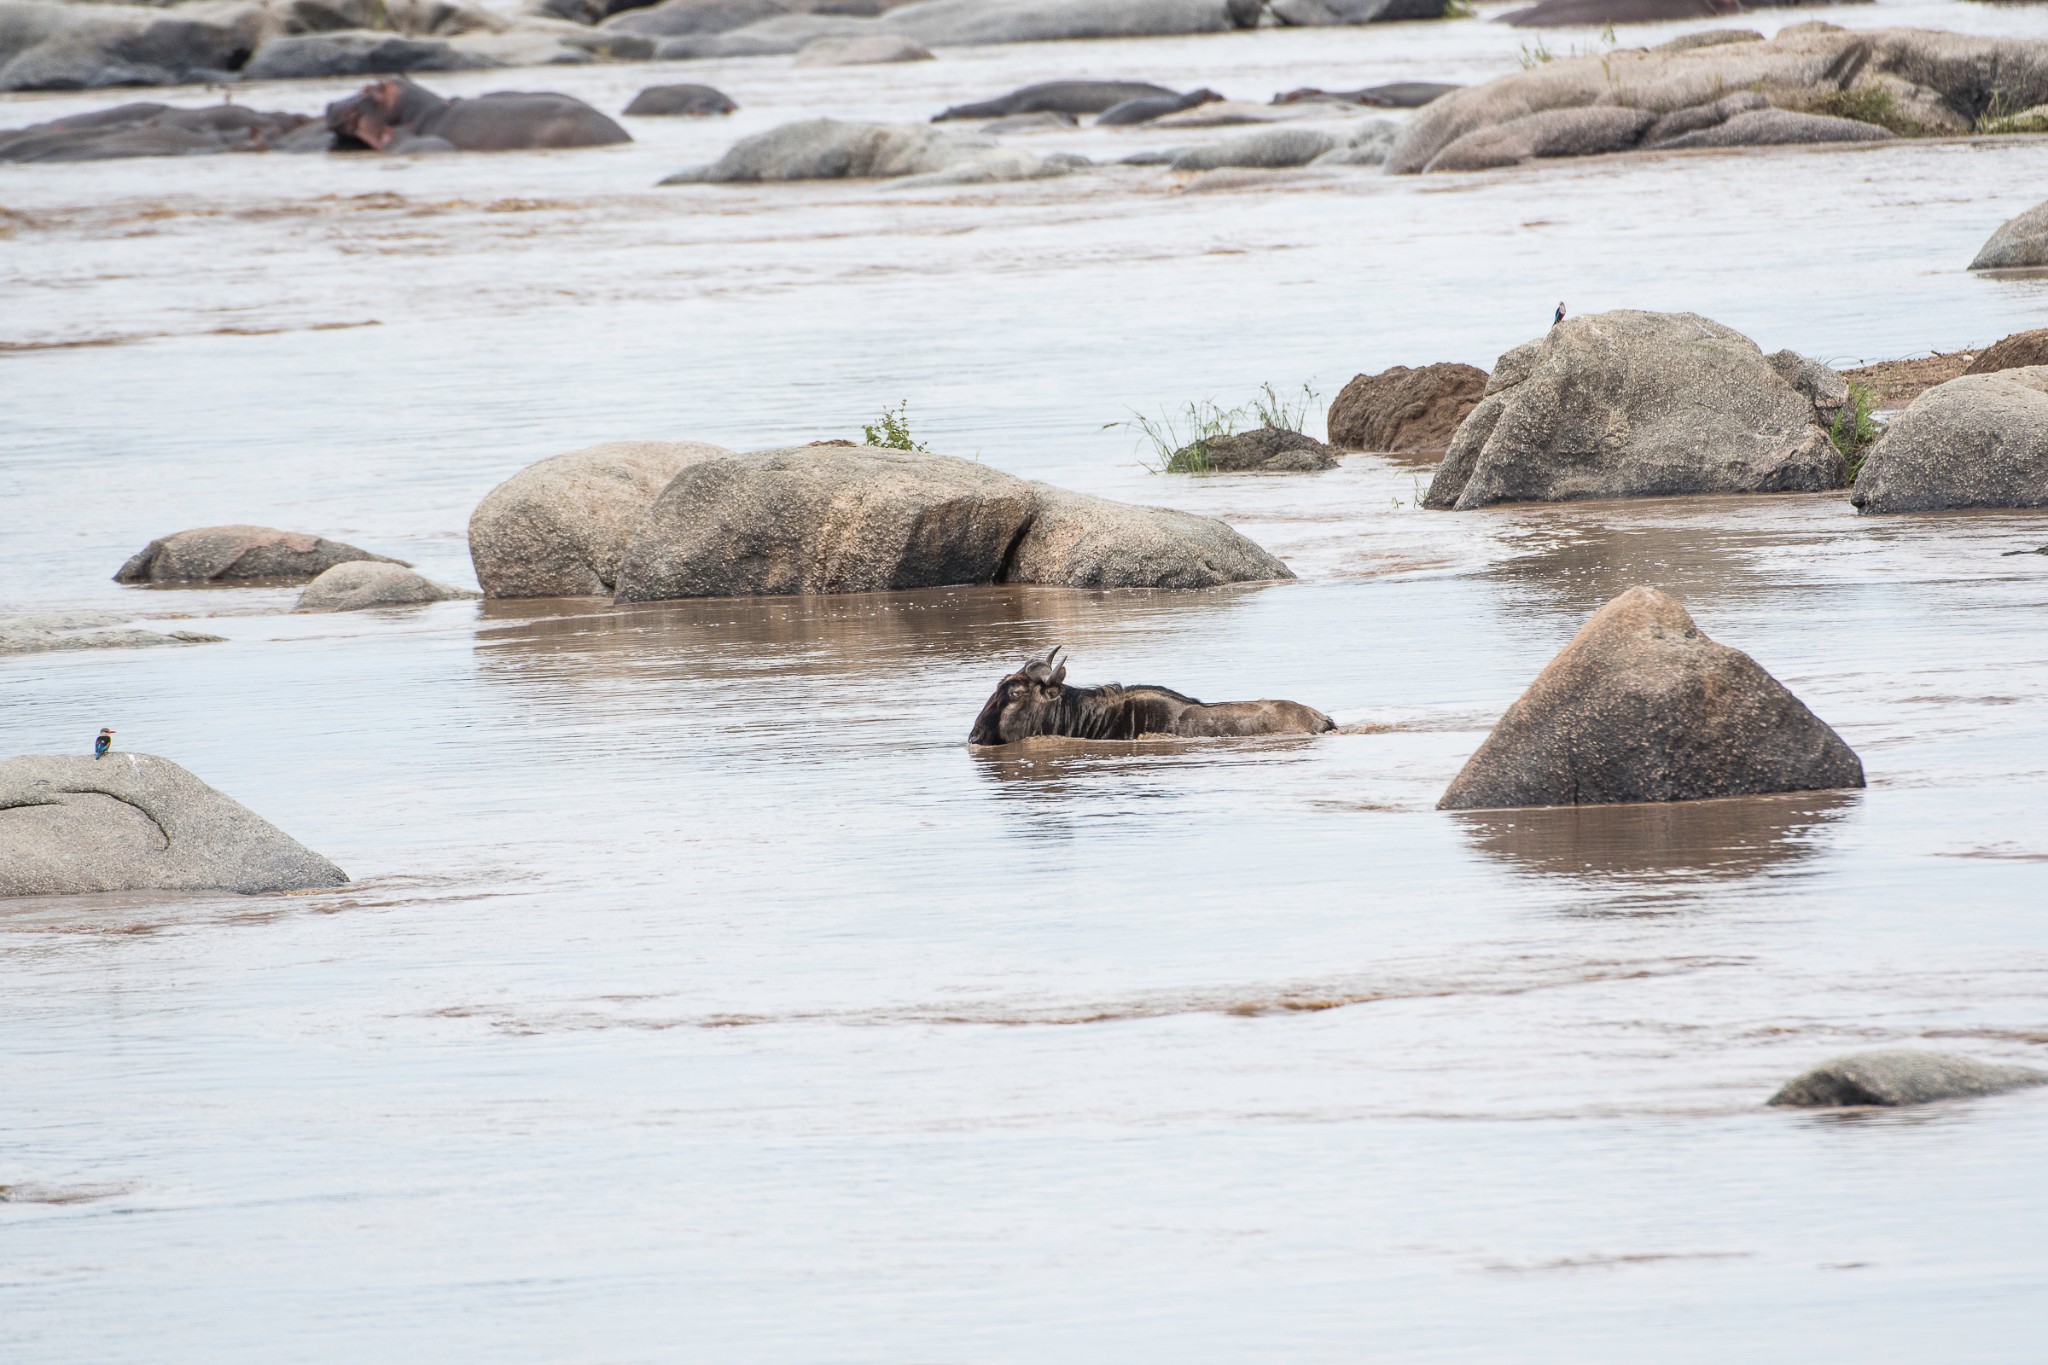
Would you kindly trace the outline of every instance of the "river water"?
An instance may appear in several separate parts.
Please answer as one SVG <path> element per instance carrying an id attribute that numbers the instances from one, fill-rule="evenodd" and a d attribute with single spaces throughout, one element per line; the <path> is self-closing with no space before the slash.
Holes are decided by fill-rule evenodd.
<path id="1" fill-rule="evenodd" d="M 1644 1360 L 2036 1360 L 2048 1292 L 2048 1098 L 2031 1094 L 1889 1114 L 1792 1115 L 1760 1104 L 1785 1077 L 1832 1053 L 1894 1043 L 2039 1064 L 2048 1054 L 2048 558 L 2040 513 L 1860 518 L 1836 495 L 1420 512 L 1428 463 L 1359 455 L 1325 476 L 1176 478 L 1147 472 L 1122 419 L 1175 405 L 1451 358 L 1485 365 L 1569 306 L 1685 308 L 1839 364 L 1977 344 L 2048 321 L 2048 284 L 1964 273 L 1984 236 L 2044 193 L 2048 139 L 1612 159 L 1477 176 L 1390 179 L 1362 170 L 1190 187 L 1154 169 L 946 192 L 859 185 L 651 188 L 745 132 L 816 113 L 901 119 L 1061 73 L 1165 78 L 1262 100 L 1279 88 L 1497 75 L 1533 34 L 1456 24 L 952 51 L 917 67 L 791 71 L 786 59 L 461 75 L 440 88 L 557 87 L 614 110 L 643 83 L 706 77 L 745 106 L 722 124 L 635 122 L 632 147 L 416 160 L 246 158 L 0 168 L 0 610 L 106 612 L 228 636 L 226 644 L 0 659 L 6 753 L 79 751 L 100 725 L 190 768 L 350 871 L 349 888 L 285 896 L 117 896 L 8 902 L 0 932 L 0 1357 L 33 1361 Z M 482 493 L 530 460 L 607 438 L 688 437 L 744 448 L 850 434 L 899 399 L 932 447 L 1078 488 L 1222 515 L 1291 562 L 1301 582 L 1186 595 L 985 588 L 809 600 L 446 604 L 406 612 L 294 617 L 289 590 L 122 590 L 108 575 L 154 534 L 233 520 L 320 531 L 470 583 L 463 526 Z M 1600 603 L 1637 582 L 1678 592 L 1710 635 L 1754 654 L 1863 755 L 1869 790 L 1651 808 L 1446 815 L 1433 802 L 1501 710 Z M 1160 682 L 1208 699 L 1286 695 L 1331 711 L 1352 732 L 1314 739 L 970 752 L 965 730 L 1001 672 L 1059 642 L 1078 681 Z M 2048 36 L 2048 11 L 1924 2 L 1826 10 L 1828 20 Z M 1079 132 L 1029 141 L 1097 156 L 1221 134 Z M 244 103 L 314 110 L 342 85 L 238 90 Z M 73 94 L 5 100 L 9 124 L 108 102 Z"/>

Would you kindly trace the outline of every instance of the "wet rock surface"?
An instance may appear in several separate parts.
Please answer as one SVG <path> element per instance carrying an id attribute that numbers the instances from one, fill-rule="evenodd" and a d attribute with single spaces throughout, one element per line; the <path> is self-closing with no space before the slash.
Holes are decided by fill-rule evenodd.
<path id="1" fill-rule="evenodd" d="M 1810 399 L 1787 382 L 1749 338 L 1698 315 L 1626 310 L 1568 319 L 1499 359 L 1483 398 L 1459 428 L 1424 500 L 1428 508 L 1464 510 L 1501 502 L 1710 493 L 1817 491 L 1844 486 L 1848 470 Z"/>
<path id="2" fill-rule="evenodd" d="M 871 65 L 933 60 L 935 55 L 925 46 L 901 35 L 878 34 L 847 37 L 825 37 L 813 41 L 799 51 L 793 63 L 797 66 L 836 66 Z"/>
<path id="3" fill-rule="evenodd" d="M 186 584 L 307 580 L 342 562 L 373 561 L 404 566 L 403 562 L 318 536 L 251 525 L 226 525 L 182 531 L 153 541 L 124 564 L 113 578 L 119 583 Z"/>
<path id="4" fill-rule="evenodd" d="M 1862 763 L 1836 733 L 1748 655 L 1708 639 L 1674 597 L 1653 588 L 1637 587 L 1604 605 L 1510 707 L 1443 795 L 1440 809 L 1479 809 L 1697 800 L 1779 792 L 1863 787 Z"/>
<path id="5" fill-rule="evenodd" d="M 223 890 L 254 893 L 336 886 L 348 881 L 342 871 L 173 762 L 159 757 L 117 751 L 97 760 L 89 756 L 23 756 L 0 762 L 0 897 L 68 895 L 127 890 Z"/>
<path id="6" fill-rule="evenodd" d="M 1175 453 L 1173 468 L 1226 472 L 1313 472 L 1337 467 L 1338 461 L 1329 446 L 1298 431 L 1266 426 L 1254 430 L 1206 438 Z"/>
<path id="7" fill-rule="evenodd" d="M 1174 171 L 1203 171 L 1226 167 L 1271 169 L 1306 165 L 1343 145 L 1339 138 L 1321 130 L 1294 128 L 1275 128 L 1228 138 L 1211 145 L 1191 148 L 1176 155 L 1169 165 Z"/>
<path id="8" fill-rule="evenodd" d="M 1332 445 L 1347 449 L 1398 453 L 1441 454 L 1447 450 L 1460 424 L 1482 398 L 1488 379 L 1486 371 L 1460 363 L 1440 363 L 1415 368 L 1396 366 L 1375 375 L 1357 375 L 1338 393 L 1328 412 L 1327 425 Z"/>
<path id="9" fill-rule="evenodd" d="M 732 454 L 726 448 L 698 442 L 633 441 L 604 443 L 538 461 L 491 491 L 472 513 L 468 531 L 470 551 L 479 584 L 490 598 L 568 597 L 613 593 L 626 545 L 662 491 L 687 465 Z"/>
<path id="10" fill-rule="evenodd" d="M 124 614 L 87 611 L 31 615 L 0 619 L 0 656 L 10 655 L 223 642 L 224 637 L 190 630 L 159 631 L 122 625 L 128 619 Z"/>
<path id="11" fill-rule="evenodd" d="M 1290 576 L 1283 565 L 1220 522 L 1186 513 L 1123 504 L 1035 484 L 973 462 L 916 452 L 833 444 L 797 447 L 703 461 L 685 468 L 661 493 L 625 551 L 615 600 L 623 602 L 704 596 L 857 592 L 999 582 L 1122 587 L 1192 587 Z"/>
<path id="12" fill-rule="evenodd" d="M 2048 1073 L 2029 1067 L 1981 1062 L 1958 1054 L 1916 1049 L 1883 1049 L 1845 1055 L 1825 1061 L 1789 1081 L 1770 1098 L 1768 1105 L 1787 1107 L 1901 1106 L 1990 1095 L 2048 1083 Z"/>
<path id="13" fill-rule="evenodd" d="M 261 80 L 323 78 L 484 69 L 504 64 L 489 57 L 459 50 L 445 41 L 367 32 L 333 32 L 280 37 L 265 44 L 244 69 L 244 78 Z"/>
<path id="14" fill-rule="evenodd" d="M 478 597 L 476 592 L 435 582 L 412 570 L 395 564 L 353 561 L 330 568 L 311 581 L 300 595 L 294 610 L 306 612 L 333 612 L 404 606 Z"/>
<path id="15" fill-rule="evenodd" d="M 1851 494 L 1851 503 L 1867 513 L 1921 512 L 1951 508 L 2048 508 L 2048 366 L 2030 366 L 1983 374 L 1968 374 L 1926 390 L 1888 424 L 1882 436 L 1868 449 Z"/>

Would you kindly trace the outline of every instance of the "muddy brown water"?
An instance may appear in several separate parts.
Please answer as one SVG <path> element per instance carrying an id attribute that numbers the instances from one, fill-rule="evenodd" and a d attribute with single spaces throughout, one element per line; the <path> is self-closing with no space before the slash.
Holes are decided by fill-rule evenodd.
<path id="1" fill-rule="evenodd" d="M 706 64 L 757 124 L 634 129 L 640 144 L 578 156 L 1 168 L 0 338 L 45 348 L 0 355 L 0 602 L 10 611 L 115 610 L 228 636 L 226 644 L 0 659 L 7 752 L 82 750 L 100 726 L 185 765 L 348 869 L 349 888 L 290 896 L 118 896 L 9 902 L 0 927 L 0 1356 L 39 1361 L 506 1360 L 1720 1360 L 1804 1356 L 1817 1338 L 1867 1359 L 2033 1360 L 2043 1307 L 2042 1095 L 1849 1117 L 1768 1112 L 1760 1103 L 1787 1075 L 1840 1050 L 1908 1044 L 2048 1066 L 2048 560 L 2002 552 L 2048 543 L 2038 512 L 1860 519 L 1840 497 L 1713 498 L 1421 513 L 1428 462 L 1359 454 L 1324 476 L 1165 478 L 1142 469 L 1120 418 L 1166 404 L 1428 360 L 1492 361 L 1555 305 L 1685 307 L 1840 363 L 1976 345 L 2044 321 L 2048 285 L 1962 272 L 1990 227 L 2038 199 L 2044 141 L 1630 160 L 1429 182 L 1349 174 L 1204 196 L 1147 171 L 930 196 L 844 186 L 651 192 L 654 175 L 782 118 L 862 106 L 893 117 L 1075 69 L 1077 45 L 1037 45 L 879 71 L 795 72 L 779 61 Z M 900 398 L 930 443 L 1034 478 L 1224 516 L 1291 562 L 1300 582 L 1179 595 L 985 587 L 824 599 L 443 604 L 406 612 L 293 617 L 291 590 L 122 590 L 108 576 L 153 534 L 240 519 L 332 534 L 462 583 L 467 510 L 523 462 L 600 439 L 675 435 L 746 447 L 848 433 Z M 1433 802 L 1501 710 L 1602 601 L 1638 582 L 1678 592 L 1706 632 L 1757 657 L 1860 751 L 1870 789 L 1642 809 L 1439 814 Z M 965 730 L 1002 671 L 1059 642 L 1078 682 L 1159 682 L 1207 699 L 1287 696 L 1329 711 L 1347 731 L 1309 739 L 968 749 Z M 1087 46 L 1090 74 L 1187 74 L 1232 93 L 1509 69 L 1526 34 L 1471 25 Z M 2025 11 L 1955 4 L 1842 8 L 1830 20 L 2029 29 Z M 602 103 L 658 78 L 650 68 L 546 72 Z M 9 100 L 23 120 L 99 97 Z"/>

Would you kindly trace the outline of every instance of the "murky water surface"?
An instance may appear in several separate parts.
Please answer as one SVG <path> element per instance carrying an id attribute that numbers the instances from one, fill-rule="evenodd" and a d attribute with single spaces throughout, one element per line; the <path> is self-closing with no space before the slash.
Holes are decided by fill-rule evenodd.
<path id="1" fill-rule="evenodd" d="M 1511 70 L 1528 33 L 1474 23 L 961 51 L 917 67 L 791 71 L 785 59 L 459 76 L 444 89 L 548 85 L 614 108 L 643 83 L 708 77 L 746 107 L 722 124 L 637 122 L 619 150 L 396 161 L 267 157 L 0 169 L 0 608 L 178 618 L 227 644 L 0 659 L 6 753 L 77 750 L 108 723 L 126 746 L 175 758 L 347 868 L 354 885 L 312 895 L 11 901 L 0 927 L 0 1354 L 18 1361 L 1701 1360 L 1805 1358 L 2035 1360 L 2048 1293 L 2048 1100 L 2031 1094 L 1894 1115 L 1797 1116 L 1759 1107 L 1782 1078 L 1833 1052 L 1897 1042 L 2040 1064 L 2048 1052 L 2048 559 L 2038 513 L 1860 519 L 1836 496 L 1418 512 L 1428 465 L 1360 455 L 1326 476 L 1184 480 L 1146 473 L 1117 420 L 1167 405 L 1447 358 L 1482 363 L 1540 329 L 1553 306 L 1695 308 L 1777 346 L 1844 362 L 1968 345 L 2048 322 L 2048 284 L 1963 273 L 1982 237 L 2044 193 L 2048 140 L 1617 159 L 1429 181 L 1322 172 L 1204 193 L 1151 169 L 941 193 L 865 185 L 651 188 L 745 132 L 809 114 L 905 118 L 1054 74 L 1141 75 L 1241 94 Z M 1176 596 L 984 588 L 804 601 L 470 604 L 340 617 L 289 616 L 290 591 L 126 591 L 107 577 L 153 534 L 247 520 L 337 535 L 465 582 L 468 509 L 524 462 L 605 438 L 688 436 L 741 448 L 848 433 L 900 398 L 934 447 L 1091 491 L 1222 514 L 1291 562 L 1301 583 Z M 1636 582 L 1678 591 L 1706 630 L 1771 668 L 1863 754 L 1870 790 L 1661 808 L 1442 815 L 1432 803 L 1498 713 L 1599 603 Z M 1014 659 L 1058 641 L 1080 681 L 1161 682 L 1206 698 L 1295 696 L 1355 727 L 1322 739 L 968 751 L 973 711 Z M 1923 2 L 1821 11 L 1828 20 L 2048 36 L 2048 10 Z M 1081 133 L 1031 140 L 1096 156 L 1222 134 Z M 4 124 L 107 103 L 79 94 L 0 101 Z M 313 110 L 342 85 L 240 90 L 246 103 Z"/>

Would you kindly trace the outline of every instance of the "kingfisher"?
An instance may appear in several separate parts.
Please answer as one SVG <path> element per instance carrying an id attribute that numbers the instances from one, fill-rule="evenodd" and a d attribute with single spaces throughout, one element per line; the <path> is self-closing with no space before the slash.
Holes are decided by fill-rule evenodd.
<path id="1" fill-rule="evenodd" d="M 96 760 L 104 757 L 110 749 L 112 736 L 116 733 L 113 729 L 103 727 L 96 738 L 94 745 L 94 755 Z"/>
<path id="2" fill-rule="evenodd" d="M 1562 322 L 1566 315 L 1566 306 L 1564 302 L 1560 301 L 1555 312 L 1552 325 L 1554 326 Z"/>

